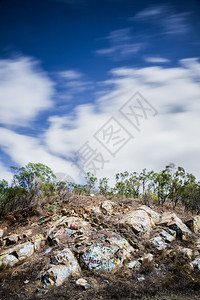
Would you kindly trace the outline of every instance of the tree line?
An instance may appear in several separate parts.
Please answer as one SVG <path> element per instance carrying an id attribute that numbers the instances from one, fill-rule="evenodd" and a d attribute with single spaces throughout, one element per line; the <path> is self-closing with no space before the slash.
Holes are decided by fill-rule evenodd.
<path id="1" fill-rule="evenodd" d="M 197 214 L 200 213 L 200 182 L 196 179 L 194 175 L 187 172 L 181 167 L 171 164 L 167 165 L 164 169 L 159 172 L 143 170 L 139 173 L 135 172 L 130 173 L 126 171 L 115 175 L 115 183 L 114 187 L 109 187 L 109 179 L 105 177 L 98 180 L 94 175 L 89 172 L 86 175 L 84 184 L 79 184 L 72 182 L 57 181 L 54 173 L 49 167 L 40 163 L 30 163 L 24 167 L 10 167 L 14 173 L 10 186 L 5 179 L 0 180 L 0 215 L 16 210 L 31 208 L 45 198 L 48 199 L 49 196 L 61 193 L 63 191 L 70 191 L 76 194 L 83 194 L 90 195 L 91 193 L 103 195 L 106 197 L 123 197 L 144 199 L 148 202 L 153 201 L 161 205 L 168 201 L 172 204 L 174 208 L 179 204 L 184 206 L 185 209 Z"/>

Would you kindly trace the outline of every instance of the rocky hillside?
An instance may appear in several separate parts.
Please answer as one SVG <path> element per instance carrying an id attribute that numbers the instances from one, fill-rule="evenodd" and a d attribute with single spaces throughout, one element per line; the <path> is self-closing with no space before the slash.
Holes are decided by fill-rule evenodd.
<path id="1" fill-rule="evenodd" d="M 153 205 L 148 206 L 136 199 L 119 199 L 115 198 L 107 199 L 101 196 L 79 196 L 69 192 L 64 195 L 50 200 L 45 204 L 40 213 L 30 215 L 28 212 L 23 211 L 10 214 L 0 220 L 0 241 L 1 245 L 0 256 L 0 299 L 147 299 L 197 299 L 200 292 L 200 216 L 187 215 L 178 208 L 175 212 L 169 208 Z M 167 298 L 158 298 L 164 295 Z"/>

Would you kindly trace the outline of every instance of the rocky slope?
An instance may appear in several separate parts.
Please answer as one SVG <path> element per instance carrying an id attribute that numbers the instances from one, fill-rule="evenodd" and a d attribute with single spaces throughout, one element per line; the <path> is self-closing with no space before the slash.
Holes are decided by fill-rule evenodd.
<path id="1" fill-rule="evenodd" d="M 180 294 L 179 298 L 188 296 L 188 299 L 198 299 L 200 288 L 200 216 L 187 215 L 178 211 L 174 212 L 168 209 L 154 205 L 142 205 L 141 201 L 134 199 L 108 199 L 98 196 L 79 196 L 67 194 L 52 199 L 43 207 L 42 214 L 29 214 L 25 211 L 10 215 L 1 220 L 0 227 L 0 241 L 1 245 L 0 256 L 0 299 L 138 299 L 143 299 L 161 295 Z"/>

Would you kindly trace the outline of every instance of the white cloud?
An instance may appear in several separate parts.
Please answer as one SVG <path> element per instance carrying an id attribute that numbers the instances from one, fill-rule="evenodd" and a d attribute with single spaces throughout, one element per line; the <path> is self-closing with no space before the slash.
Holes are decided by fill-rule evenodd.
<path id="1" fill-rule="evenodd" d="M 140 20 L 144 20 L 148 18 L 152 18 L 152 17 L 154 18 L 161 15 L 166 13 L 166 6 L 161 5 L 159 6 L 155 6 L 147 8 L 146 8 L 143 10 L 139 12 L 134 16 L 136 17 L 130 18 L 130 20 L 134 20 L 136 19 Z"/>
<path id="2" fill-rule="evenodd" d="M 189 13 L 175 13 L 177 14 L 172 14 L 163 20 L 162 25 L 166 34 L 173 35 L 187 34 L 189 33 L 191 29 L 189 24 L 187 20 Z"/>
<path id="3" fill-rule="evenodd" d="M 105 55 L 110 57 L 110 58 L 119 60 L 123 59 L 128 59 L 134 54 L 139 52 L 143 47 L 143 45 L 138 43 L 129 43 L 131 44 L 127 44 L 117 45 L 107 48 L 97 50 L 96 53 L 100 55 Z"/>
<path id="4" fill-rule="evenodd" d="M 95 53 L 99 55 L 104 55 L 114 60 L 123 60 L 128 59 L 133 55 L 137 53 L 144 47 L 144 43 L 139 42 L 141 43 L 136 42 L 133 40 L 133 36 L 131 32 L 131 28 L 124 28 L 120 29 L 111 31 L 109 35 L 105 38 L 109 43 L 109 47 L 96 50 Z"/>
<path id="5" fill-rule="evenodd" d="M 78 79 L 82 77 L 83 75 L 83 74 L 77 71 L 73 70 L 67 70 L 59 72 L 59 76 L 65 79 L 70 80 Z"/>
<path id="6" fill-rule="evenodd" d="M 45 146 L 42 141 L 40 137 L 36 137 L 36 138 L 20 134 L 8 129 L 4 128 L 0 128 L 0 145 L 7 154 L 12 158 L 13 162 L 18 165 L 23 166 L 31 162 L 36 163 L 40 162 L 49 166 L 55 172 L 64 172 L 68 174 L 76 180 L 77 178 L 77 174 L 76 170 L 72 167 L 70 162 L 65 159 L 55 155 L 52 155 L 49 150 Z M 8 176 L 3 168 L 3 175 Z"/>
<path id="7" fill-rule="evenodd" d="M 120 29 L 111 31 L 108 37 L 105 38 L 108 39 L 111 43 L 112 44 L 116 44 L 124 42 L 126 43 L 130 41 L 131 39 L 131 29 L 129 28 L 124 28 Z"/>
<path id="8" fill-rule="evenodd" d="M 158 6 L 154 6 L 146 8 L 143 10 L 138 12 L 134 17 L 128 19 L 131 21 L 139 21 L 150 22 L 162 28 L 162 31 L 167 35 L 176 35 L 185 34 L 189 33 L 191 29 L 191 25 L 189 24 L 189 20 L 188 20 L 191 13 L 190 12 L 178 13 L 174 12 L 174 8 L 170 6 L 166 5 L 162 5 Z"/>
<path id="9" fill-rule="evenodd" d="M 152 63 L 166 63 L 170 62 L 170 60 L 165 58 L 159 57 L 146 57 L 143 59 L 147 62 Z"/>
<path id="10" fill-rule="evenodd" d="M 27 58 L 17 58 L 19 59 L 7 60 L 0 60 L 0 123 L 5 125 L 26 126 L 37 117 L 38 113 L 52 107 L 52 103 L 51 99 L 53 94 L 53 84 L 46 74 L 39 69 L 37 62 Z"/>
<path id="11" fill-rule="evenodd" d="M 200 64 L 197 59 L 182 60 L 179 67 L 165 67 L 126 68 L 111 69 L 110 78 L 99 85 L 102 89 L 101 93 L 97 94 L 95 104 L 78 105 L 72 113 L 67 115 L 54 115 L 49 118 L 49 125 L 45 131 L 41 129 L 40 134 L 35 137 L 26 136 L 4 128 L 0 128 L 0 146 L 12 159 L 15 164 L 24 165 L 30 161 L 45 163 L 57 172 L 65 172 L 77 181 L 79 170 L 70 163 L 69 158 L 88 141 L 92 149 L 102 154 L 106 162 L 102 170 L 98 171 L 97 176 L 113 178 L 118 171 L 140 171 L 144 168 L 158 170 L 171 162 L 182 166 L 200 178 L 200 173 L 197 163 L 199 159 L 200 147 L 200 142 L 198 138 L 200 121 L 200 87 L 197 77 L 192 76 L 194 69 L 197 75 L 200 68 Z M 95 139 L 94 135 L 112 116 L 130 132 L 134 137 L 114 157 Z M 156 117 L 150 116 L 141 124 L 141 132 L 139 132 L 120 114 L 119 110 L 136 91 L 139 91 L 158 112 Z M 0 171 L 6 174 L 5 168 L 0 165 Z"/>
<path id="12" fill-rule="evenodd" d="M 94 105 L 85 105 L 77 107 L 75 119 L 71 119 L 67 116 L 62 118 L 58 116 L 51 120 L 51 124 L 45 134 L 45 138 L 47 147 L 55 155 L 68 154 L 80 149 L 86 141 L 89 141 L 90 146 L 103 154 L 110 162 L 106 163 L 102 171 L 98 171 L 98 175 L 113 178 L 115 173 L 126 170 L 131 171 L 139 171 L 146 167 L 148 169 L 161 169 L 168 163 L 173 162 L 186 168 L 187 171 L 191 172 L 200 177 L 200 173 L 196 164 L 199 158 L 200 144 L 197 138 L 200 121 L 200 88 L 198 83 L 190 77 L 191 65 L 187 65 L 187 68 L 182 66 L 175 68 L 152 67 L 140 68 L 125 68 L 113 69 L 111 73 L 111 79 L 105 81 L 103 87 L 105 86 L 108 92 L 99 97 Z M 120 150 L 115 159 L 111 156 L 93 136 L 109 119 L 112 115 L 129 131 L 136 137 Z M 119 113 L 119 109 L 137 90 L 157 109 L 158 113 L 157 117 L 152 117 L 145 121 L 140 134 Z M 192 61 L 198 69 L 200 63 Z M 70 130 L 70 123 L 72 127 Z"/>

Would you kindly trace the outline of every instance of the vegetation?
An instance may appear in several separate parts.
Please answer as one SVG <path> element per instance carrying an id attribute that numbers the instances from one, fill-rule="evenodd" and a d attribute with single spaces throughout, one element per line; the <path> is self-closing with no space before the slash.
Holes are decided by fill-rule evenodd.
<path id="1" fill-rule="evenodd" d="M 103 178 L 99 180 L 92 174 L 88 172 L 85 179 L 85 184 L 78 184 L 70 182 L 56 182 L 56 177 L 50 168 L 40 163 L 30 163 L 26 166 L 21 168 L 15 167 L 11 167 L 14 173 L 11 185 L 4 179 L 0 181 L 0 216 L 8 212 L 27 208 L 32 209 L 36 206 L 41 208 L 41 203 L 50 196 L 56 193 L 59 194 L 64 191 L 71 191 L 76 194 L 84 194 L 89 195 L 93 193 L 107 196 L 120 197 L 139 198 L 144 199 L 148 204 L 152 201 L 156 202 L 161 205 L 167 202 L 171 202 L 174 208 L 179 204 L 183 205 L 185 209 L 196 213 L 200 213 L 200 182 L 196 180 L 195 176 L 186 172 L 182 167 L 177 167 L 173 164 L 169 164 L 161 172 L 149 171 L 143 169 L 141 173 L 134 172 L 130 174 L 126 171 L 122 173 L 117 173 L 115 177 L 116 181 L 114 188 L 108 185 L 109 178 Z"/>

